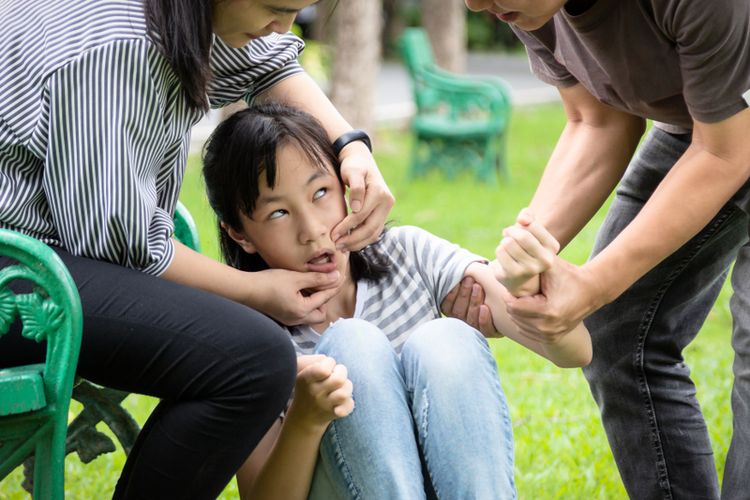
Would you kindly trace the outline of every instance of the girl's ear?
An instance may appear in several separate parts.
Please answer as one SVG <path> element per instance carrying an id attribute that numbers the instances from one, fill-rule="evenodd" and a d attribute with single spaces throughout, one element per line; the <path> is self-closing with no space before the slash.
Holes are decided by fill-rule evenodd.
<path id="1" fill-rule="evenodd" d="M 228 234 L 230 238 L 238 244 L 246 253 L 250 254 L 257 253 L 257 250 L 253 243 L 248 240 L 242 232 L 237 231 L 233 228 L 224 222 L 221 222 L 221 226 L 224 231 Z"/>

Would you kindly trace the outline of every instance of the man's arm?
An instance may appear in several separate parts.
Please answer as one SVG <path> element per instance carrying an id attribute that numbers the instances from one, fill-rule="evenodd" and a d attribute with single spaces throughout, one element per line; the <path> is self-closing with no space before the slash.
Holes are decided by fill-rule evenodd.
<path id="1" fill-rule="evenodd" d="M 547 165 L 530 205 L 538 221 L 550 231 L 563 247 L 579 232 L 601 206 L 619 181 L 631 158 L 645 129 L 644 120 L 601 103 L 581 85 L 577 84 L 571 87 L 559 89 L 567 118 L 567 122 Z"/>
<path id="2" fill-rule="evenodd" d="M 545 338 L 554 333 L 561 334 L 603 305 L 613 300 L 638 279 L 700 231 L 750 176 L 750 142 L 747 135 L 750 128 L 750 109 L 746 109 L 731 117 L 713 124 L 695 122 L 691 145 L 662 181 L 638 215 L 607 248 L 586 264 L 579 267 L 558 260 L 542 277 L 542 298 L 509 300 L 509 308 L 514 320 L 526 330 L 539 332 Z"/>
<path id="3" fill-rule="evenodd" d="M 742 186 L 750 176 L 750 109 L 746 109 L 719 123 L 710 124 L 694 121 L 693 139 L 690 146 L 665 177 L 637 216 L 608 247 L 585 266 L 606 285 L 603 298 L 608 301 L 613 300 L 638 279 L 698 233 Z"/>

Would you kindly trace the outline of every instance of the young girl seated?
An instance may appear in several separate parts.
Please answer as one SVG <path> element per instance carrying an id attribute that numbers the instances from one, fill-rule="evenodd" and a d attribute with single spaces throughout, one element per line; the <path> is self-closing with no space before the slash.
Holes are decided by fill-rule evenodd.
<path id="1" fill-rule="evenodd" d="M 485 337 L 460 320 L 441 317 L 439 303 L 467 274 L 483 286 L 496 330 L 562 366 L 582 366 L 590 360 L 592 344 L 582 324 L 555 343 L 541 343 L 525 338 L 508 318 L 501 296 L 502 287 L 486 260 L 414 226 L 387 229 L 378 242 L 356 253 L 337 250 L 330 232 L 348 213 L 337 160 L 324 129 L 309 115 L 289 107 L 266 105 L 240 111 L 219 125 L 205 147 L 204 176 L 211 205 L 218 216 L 223 256 L 230 265 L 249 271 L 271 268 L 340 273 L 338 292 L 324 307 L 326 320 L 318 324 L 289 326 L 288 331 L 299 353 L 297 384 L 288 412 L 270 430 L 237 475 L 241 495 L 248 498 L 291 499 L 316 498 L 417 499 L 436 494 L 439 498 L 514 499 L 512 430 L 508 410 L 493 357 Z M 556 249 L 557 242 L 537 223 L 527 220 L 509 232 L 508 242 L 498 247 L 499 261 L 509 263 L 500 271 L 512 292 L 538 273 Z"/>

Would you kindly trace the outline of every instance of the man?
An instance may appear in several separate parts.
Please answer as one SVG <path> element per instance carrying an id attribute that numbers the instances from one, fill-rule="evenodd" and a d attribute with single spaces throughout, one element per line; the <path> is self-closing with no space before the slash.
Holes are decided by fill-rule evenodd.
<path id="1" fill-rule="evenodd" d="M 732 393 L 734 429 L 723 482 L 722 499 L 747 498 L 747 478 L 750 472 L 750 248 L 748 240 L 750 149 L 750 3 L 746 0 L 568 0 L 465 0 L 470 10 L 490 12 L 509 24 L 526 47 L 533 72 L 544 81 L 558 87 L 568 120 L 530 205 L 538 218 L 565 246 L 598 209 L 618 182 L 619 187 L 589 262 L 577 267 L 559 259 L 543 277 L 541 295 L 513 300 L 509 306 L 515 321 L 532 337 L 541 338 L 540 331 L 563 333 L 584 317 L 594 340 L 594 361 L 584 371 L 602 414 L 604 426 L 626 489 L 632 498 L 719 498 L 719 490 L 709 437 L 681 351 L 696 336 L 718 293 L 734 258 L 732 311 L 735 380 Z M 640 148 L 646 118 L 654 121 Z"/>

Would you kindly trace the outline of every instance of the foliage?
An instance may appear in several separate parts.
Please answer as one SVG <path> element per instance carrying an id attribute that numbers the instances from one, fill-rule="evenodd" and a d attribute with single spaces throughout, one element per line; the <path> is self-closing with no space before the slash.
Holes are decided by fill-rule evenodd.
<path id="1" fill-rule="evenodd" d="M 514 422 L 516 460 L 516 482 L 521 499 L 627 499 L 621 483 L 599 419 L 599 414 L 580 370 L 563 370 L 507 340 L 491 341 Z M 434 172 L 423 178 L 408 179 L 409 135 L 400 130 L 383 131 L 376 137 L 375 144 L 379 164 L 398 201 L 391 215 L 396 224 L 414 224 L 484 255 L 492 256 L 502 228 L 512 222 L 515 215 L 529 201 L 563 124 L 562 110 L 557 104 L 539 107 L 517 109 L 512 117 L 509 135 L 509 163 L 512 178 L 495 186 L 477 183 L 469 171 L 449 181 Z M 717 458 L 718 470 L 722 472 L 731 433 L 730 391 L 732 355 L 730 344 L 731 319 L 728 310 L 729 291 L 725 288 L 698 338 L 686 352 L 687 363 L 691 366 Z M 70 499 L 109 498 L 123 464 L 123 453 L 117 452 L 99 458 L 91 464 L 82 466 L 76 456 L 66 460 L 66 488 Z M 213 216 L 207 206 L 199 173 L 199 157 L 193 156 L 190 160 L 181 198 L 194 216 L 201 235 L 203 251 L 215 258 L 218 254 Z M 562 254 L 575 263 L 584 263 L 603 216 L 601 211 Z M 0 482 L 0 500 L 28 498 L 20 488 L 20 471 Z M 130 395 L 126 405 L 142 424 L 156 402 L 152 398 Z M 237 498 L 236 486 L 232 483 L 220 498 Z"/>

